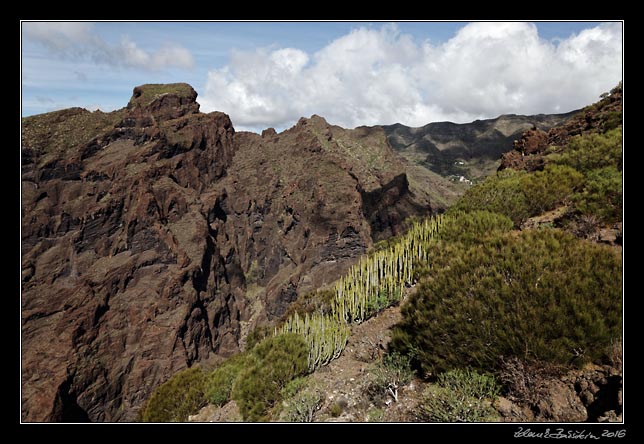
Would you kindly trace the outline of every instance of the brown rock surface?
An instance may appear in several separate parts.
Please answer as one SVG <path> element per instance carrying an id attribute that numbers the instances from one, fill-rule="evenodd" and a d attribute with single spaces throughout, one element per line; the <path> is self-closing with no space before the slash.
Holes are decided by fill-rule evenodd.
<path id="1" fill-rule="evenodd" d="M 519 422 L 608 422 L 622 421 L 622 376 L 620 368 L 610 365 L 590 365 L 583 369 L 568 370 L 559 375 L 554 373 L 550 374 L 541 370 L 536 373 L 532 370 L 523 370 L 522 381 L 515 379 L 510 387 L 510 396 L 500 398 L 495 405 L 504 421 Z M 522 387 L 516 384 L 522 382 Z"/>
<path id="2" fill-rule="evenodd" d="M 235 133 L 228 116 L 219 112 L 200 114 L 195 91 L 187 84 L 137 86 L 128 107 L 110 114 L 73 109 L 23 119 L 22 174 L 22 419 L 26 421 L 135 421 L 141 406 L 152 390 L 176 371 L 218 354 L 225 356 L 243 347 L 245 336 L 252 326 L 279 318 L 299 293 L 331 283 L 379 238 L 398 232 L 405 216 L 429 213 L 429 203 L 411 194 L 402 163 L 389 146 L 382 128 L 341 129 L 314 115 L 282 133 Z"/>

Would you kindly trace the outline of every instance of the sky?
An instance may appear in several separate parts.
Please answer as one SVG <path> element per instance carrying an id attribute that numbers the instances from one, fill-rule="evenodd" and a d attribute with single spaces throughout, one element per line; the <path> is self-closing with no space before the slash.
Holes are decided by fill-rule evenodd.
<path id="1" fill-rule="evenodd" d="M 223 111 L 229 115 L 236 129 L 258 132 L 272 126 L 279 131 L 293 126 L 300 117 L 323 116 L 331 123 L 345 127 L 400 123 L 415 127 L 438 121 L 463 123 L 510 114 L 564 113 L 591 104 L 623 78 L 623 22 L 185 22 L 22 22 L 21 29 L 22 116 L 26 116 L 76 106 L 94 110 L 111 111 L 126 106 L 134 87 L 146 83 L 188 82 L 196 89 L 202 112 Z"/>

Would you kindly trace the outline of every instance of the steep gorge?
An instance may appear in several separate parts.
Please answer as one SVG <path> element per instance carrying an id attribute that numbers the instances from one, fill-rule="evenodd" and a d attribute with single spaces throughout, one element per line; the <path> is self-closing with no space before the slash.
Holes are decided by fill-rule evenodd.
<path id="1" fill-rule="evenodd" d="M 200 114 L 195 91 L 187 84 L 137 86 L 128 107 L 109 113 L 73 109 L 23 118 L 22 161 L 22 420 L 27 421 L 135 421 L 142 404 L 156 386 L 182 368 L 232 353 L 244 346 L 245 336 L 253 326 L 279 318 L 297 295 L 332 282 L 377 240 L 398 233 L 405 217 L 431 213 L 428 196 L 410 191 L 404 163 L 391 148 L 381 127 L 346 130 L 330 125 L 318 116 L 300 120 L 296 126 L 279 134 L 269 129 L 262 134 L 236 133 L 227 115 L 219 112 Z"/>

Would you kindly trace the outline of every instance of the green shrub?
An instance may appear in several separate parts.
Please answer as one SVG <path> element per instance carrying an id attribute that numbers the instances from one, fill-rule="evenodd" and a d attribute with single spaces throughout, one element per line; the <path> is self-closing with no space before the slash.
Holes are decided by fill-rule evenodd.
<path id="1" fill-rule="evenodd" d="M 384 356 L 382 360 L 376 364 L 371 373 L 370 379 L 366 387 L 367 394 L 373 401 L 380 402 L 389 396 L 396 402 L 398 402 L 398 389 L 402 386 L 410 382 L 413 376 L 413 372 L 411 368 L 411 357 L 406 355 L 402 355 L 397 352 L 393 352 Z"/>
<path id="2" fill-rule="evenodd" d="M 280 399 L 282 389 L 295 377 L 305 374 L 307 369 L 308 348 L 301 335 L 287 333 L 268 338 L 259 344 L 251 351 L 255 359 L 253 363 L 240 372 L 233 386 L 232 397 L 237 403 L 244 420 L 253 422 L 258 421 L 265 421 L 270 419 L 270 411 Z"/>
<path id="3" fill-rule="evenodd" d="M 286 422 L 312 422 L 314 413 L 322 406 L 323 396 L 321 392 L 314 388 L 303 388 L 292 396 L 286 399 L 283 403 L 285 405 L 282 417 Z"/>
<path id="4" fill-rule="evenodd" d="M 238 406 L 242 416 L 245 421 L 254 422 L 266 421 L 270 420 L 269 411 L 279 399 L 279 391 L 274 383 L 269 378 L 263 369 L 256 365 L 242 371 L 233 388 L 232 396 Z"/>
<path id="5" fill-rule="evenodd" d="M 230 400 L 234 382 L 240 373 L 250 360 L 247 353 L 234 355 L 225 361 L 208 375 L 206 381 L 205 395 L 207 400 L 212 404 L 220 406 L 226 403 Z"/>
<path id="6" fill-rule="evenodd" d="M 495 410 L 483 401 L 460 394 L 444 388 L 431 386 L 427 388 L 423 394 L 423 401 L 420 408 L 420 416 L 424 421 L 445 423 L 456 422 L 479 422 L 494 421 Z"/>
<path id="7" fill-rule="evenodd" d="M 475 210 L 467 213 L 462 211 L 452 210 L 448 213 L 453 217 L 447 218 L 440 231 L 440 239 L 445 243 L 452 243 L 456 242 L 468 245 L 484 242 L 488 237 L 509 231 L 513 228 L 513 221 L 506 216 L 488 211 L 482 210 Z"/>
<path id="8" fill-rule="evenodd" d="M 588 173 L 583 192 L 576 195 L 574 201 L 576 210 L 583 215 L 596 217 L 600 221 L 606 223 L 613 223 L 622 220 L 622 177 L 620 172 L 614 167 L 607 167 L 594 170 Z"/>
<path id="9" fill-rule="evenodd" d="M 565 165 L 547 165 L 544 170 L 525 175 L 522 179 L 521 186 L 528 202 L 530 215 L 534 216 L 553 209 L 559 204 L 568 200 L 576 189 L 583 183 L 584 176 L 573 168 Z"/>
<path id="10" fill-rule="evenodd" d="M 490 176 L 482 183 L 469 189 L 449 213 L 468 212 L 484 210 L 504 215 L 512 220 L 516 226 L 520 226 L 528 217 L 534 216 L 553 209 L 559 204 L 569 199 L 573 193 L 583 182 L 583 175 L 568 165 L 554 165 L 549 165 L 542 171 L 528 173 L 521 171 L 505 170 L 494 176 Z M 488 228 L 482 224 L 481 229 Z M 479 218 L 478 224 L 484 219 Z"/>
<path id="11" fill-rule="evenodd" d="M 247 334 L 246 341 L 246 350 L 250 350 L 256 345 L 269 336 L 273 334 L 273 328 L 265 325 L 261 325 L 256 327 Z"/>
<path id="12" fill-rule="evenodd" d="M 485 181 L 468 189 L 454 207 L 452 211 L 458 211 L 469 212 L 477 210 L 484 210 L 504 215 L 511 219 L 517 227 L 530 215 L 528 202 L 521 185 L 522 179 L 526 174 L 525 172 L 507 169 L 490 176 Z"/>
<path id="13" fill-rule="evenodd" d="M 455 250 L 448 266 L 420 285 L 418 291 L 402 309 L 403 321 L 394 329 L 390 348 L 404 354 L 413 351 L 422 369 L 430 375 L 454 368 L 469 366 L 486 371 L 497 368 L 501 357 L 571 364 L 578 364 L 597 359 L 602 349 L 621 334 L 621 259 L 608 247 L 589 243 L 553 229 L 523 231 L 518 235 L 511 233 L 465 249 Z"/>
<path id="14" fill-rule="evenodd" d="M 306 377 L 296 377 L 296 378 L 288 382 L 282 390 L 281 393 L 281 398 L 286 399 L 291 398 L 297 394 L 301 391 L 308 385 L 308 381 Z"/>
<path id="15" fill-rule="evenodd" d="M 615 128 L 603 134 L 589 134 L 572 137 L 568 144 L 563 150 L 561 154 L 554 154 L 548 157 L 549 161 L 556 164 L 569 166 L 585 174 L 595 169 L 607 167 L 614 167 L 621 171 L 622 167 L 622 128 Z"/>
<path id="16" fill-rule="evenodd" d="M 332 417 L 336 418 L 340 416 L 343 412 L 344 410 L 343 403 L 339 402 L 334 402 L 330 408 L 330 413 Z"/>
<path id="17" fill-rule="evenodd" d="M 438 385 L 452 391 L 461 393 L 467 396 L 481 400 L 486 398 L 493 399 L 497 397 L 500 391 L 500 387 L 493 376 L 479 373 L 469 368 L 467 369 L 454 369 L 439 375 L 437 379 Z"/>
<path id="18" fill-rule="evenodd" d="M 490 404 L 499 394 L 499 387 L 494 378 L 490 376 L 477 373 L 471 370 L 453 370 L 440 375 L 435 386 L 431 385 L 424 391 L 420 411 L 421 418 L 433 422 L 475 422 L 492 421 L 496 419 L 496 413 Z"/>
<path id="19" fill-rule="evenodd" d="M 367 422 L 383 422 L 385 418 L 385 413 L 383 409 L 379 408 L 373 408 L 367 412 Z"/>
<path id="20" fill-rule="evenodd" d="M 155 389 L 147 402 L 142 418 L 144 422 L 179 422 L 186 421 L 189 415 L 197 413 L 206 403 L 204 392 L 205 382 L 205 373 L 198 367 L 193 367 L 179 372 L 174 375 L 167 381 Z"/>
<path id="21" fill-rule="evenodd" d="M 513 222 L 507 216 L 487 211 L 477 210 L 467 213 L 450 209 L 449 215 L 441 228 L 439 238 L 435 239 L 426 261 L 418 264 L 414 267 L 414 274 L 416 281 L 420 281 L 424 277 L 437 275 L 443 268 L 452 266 L 452 262 L 461 258 L 463 249 L 476 244 L 485 243 L 490 239 L 509 231 L 513 228 Z"/>
<path id="22" fill-rule="evenodd" d="M 601 128 L 603 132 L 607 132 L 611 130 L 619 127 L 623 122 L 623 115 L 621 110 L 619 111 L 615 111 L 609 112 L 604 115 L 604 120 Z"/>

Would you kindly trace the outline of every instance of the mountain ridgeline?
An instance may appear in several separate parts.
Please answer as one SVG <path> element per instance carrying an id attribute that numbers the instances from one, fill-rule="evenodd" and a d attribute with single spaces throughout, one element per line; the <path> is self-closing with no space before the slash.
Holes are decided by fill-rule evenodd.
<path id="1" fill-rule="evenodd" d="M 470 184 L 479 182 L 497 169 L 500 164 L 501 156 L 512 149 L 515 140 L 520 139 L 524 131 L 532 129 L 546 131 L 569 120 L 577 111 L 562 114 L 524 116 L 511 114 L 500 116 L 494 119 L 480 120 L 464 124 L 445 122 L 430 123 L 422 127 L 414 128 L 399 124 L 383 126 L 390 145 L 409 162 L 408 173 L 411 182 L 428 191 L 436 208 L 445 209 L 454 204 Z"/>
<path id="2" fill-rule="evenodd" d="M 195 91 L 187 84 L 137 86 L 126 108 L 108 113 L 77 108 L 23 118 L 22 148 L 22 417 L 23 421 L 186 421 L 205 407 L 201 420 L 292 421 L 331 420 L 457 421 L 614 420 L 621 417 L 621 261 L 621 84 L 596 104 L 575 113 L 550 116 L 507 116 L 462 125 L 439 123 L 413 129 L 399 125 L 342 129 L 315 115 L 278 134 L 270 128 L 259 134 L 235 131 L 225 113 L 200 113 Z M 397 325 L 378 332 L 379 341 L 358 366 L 352 359 L 363 346 L 352 334 L 389 310 L 402 313 Z M 351 386 L 340 404 L 327 390 Z M 326 376 L 318 370 L 339 365 Z"/>
<path id="3" fill-rule="evenodd" d="M 410 192 L 404 161 L 390 148 L 382 128 L 341 129 L 314 115 L 280 134 L 270 129 L 260 135 L 235 131 L 228 116 L 219 112 L 200 114 L 195 92 L 188 84 L 137 86 L 127 107 L 110 113 L 92 112 L 77 108 L 24 118 L 22 145 L 22 419 L 29 421 L 133 421 L 153 389 L 181 369 L 241 350 L 248 332 L 257 325 L 276 321 L 299 294 L 331 284 L 378 240 L 401 233 L 405 218 L 432 214 L 428 196 Z"/>

